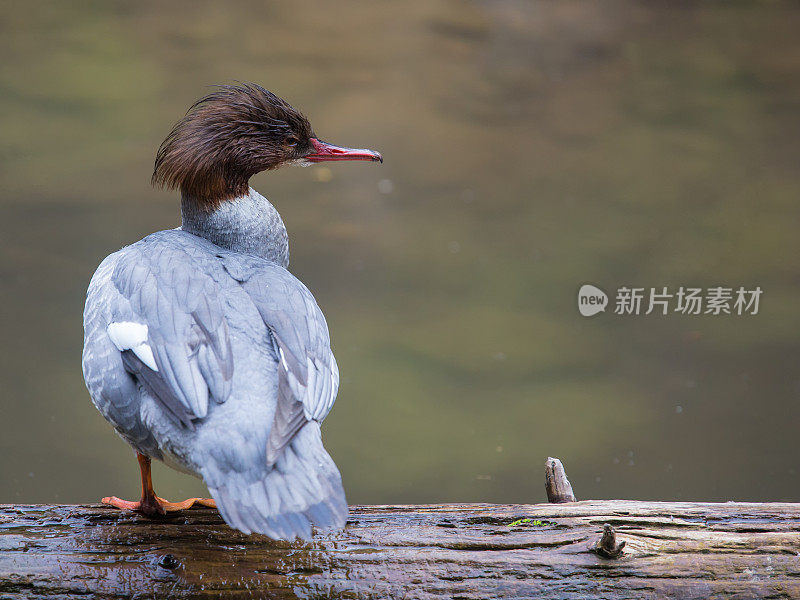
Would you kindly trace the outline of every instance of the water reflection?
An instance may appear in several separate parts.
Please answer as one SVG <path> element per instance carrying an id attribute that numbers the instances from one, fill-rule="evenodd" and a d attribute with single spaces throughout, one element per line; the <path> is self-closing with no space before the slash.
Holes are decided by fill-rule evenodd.
<path id="1" fill-rule="evenodd" d="M 310 115 L 318 133 L 327 139 L 381 149 L 387 161 L 379 170 L 341 164 L 329 170 L 289 169 L 259 176 L 252 183 L 281 209 L 292 238 L 292 269 L 311 286 L 328 317 L 343 378 L 339 400 L 326 425 L 326 443 L 340 466 L 352 502 L 541 501 L 541 465 L 548 454 L 563 458 L 578 496 L 677 499 L 796 499 L 800 491 L 795 438 L 800 417 L 798 355 L 798 149 L 797 8 L 790 4 L 670 8 L 621 2 L 613 4 L 443 1 L 390 4 L 337 3 L 335 20 L 325 3 L 294 7 L 253 3 L 112 6 L 14 5 L 0 24 L 0 124 L 0 300 L 5 307 L 0 368 L 6 418 L 0 421 L 0 500 L 72 502 L 138 494 L 135 460 L 89 403 L 80 375 L 81 311 L 87 280 L 103 255 L 152 231 L 176 225 L 177 200 L 148 186 L 154 151 L 176 117 L 213 81 L 252 80 L 273 88 Z M 577 287 L 588 280 L 602 286 L 761 285 L 762 313 L 756 317 L 579 317 L 573 301 Z M 161 469 L 155 474 L 158 493 L 170 498 L 204 493 L 199 484 Z"/>

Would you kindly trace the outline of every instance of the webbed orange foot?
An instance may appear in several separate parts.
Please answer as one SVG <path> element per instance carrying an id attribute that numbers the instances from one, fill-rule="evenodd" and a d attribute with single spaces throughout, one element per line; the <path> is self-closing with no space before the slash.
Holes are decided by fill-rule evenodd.
<path id="1" fill-rule="evenodd" d="M 168 512 L 178 511 L 191 508 L 196 504 L 207 507 L 216 508 L 217 506 L 215 500 L 207 498 L 190 498 L 180 502 L 170 502 L 157 496 L 156 498 L 160 505 Z"/>
<path id="2" fill-rule="evenodd" d="M 156 497 L 144 498 L 139 501 L 127 501 L 114 496 L 110 497 L 105 497 L 100 501 L 104 504 L 120 509 L 134 511 L 149 517 L 154 517 L 166 515 L 166 508 L 160 503 Z"/>
<path id="3" fill-rule="evenodd" d="M 140 501 L 126 501 L 114 496 L 110 497 L 105 497 L 100 501 L 104 504 L 121 509 L 134 511 L 149 517 L 157 517 L 162 516 L 169 512 L 174 512 L 190 508 L 196 504 L 216 509 L 216 503 L 213 499 L 201 498 L 190 498 L 181 502 L 170 502 L 157 496 L 153 489 L 151 477 L 151 459 L 144 455 L 136 453 L 140 467 L 142 483 L 142 497 Z"/>
<path id="4" fill-rule="evenodd" d="M 213 499 L 203 498 L 190 498 L 180 502 L 171 502 L 157 496 L 138 501 L 128 501 L 115 497 L 105 497 L 100 501 L 104 504 L 120 509 L 134 511 L 149 517 L 163 516 L 168 512 L 175 512 L 191 508 L 196 505 L 216 508 L 216 503 Z"/>

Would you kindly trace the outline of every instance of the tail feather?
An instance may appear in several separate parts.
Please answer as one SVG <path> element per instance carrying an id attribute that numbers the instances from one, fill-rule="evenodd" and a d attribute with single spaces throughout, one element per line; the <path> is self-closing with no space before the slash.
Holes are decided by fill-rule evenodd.
<path id="1" fill-rule="evenodd" d="M 292 540 L 296 538 L 310 540 L 312 533 L 312 525 L 322 529 L 340 529 L 344 527 L 348 511 L 340 474 L 322 444 L 319 424 L 312 421 L 300 430 L 290 445 L 285 448 L 272 468 L 263 479 L 254 481 L 245 473 L 231 471 L 223 480 L 218 479 L 209 488 L 223 518 L 229 525 L 245 533 L 260 533 L 276 539 Z"/>

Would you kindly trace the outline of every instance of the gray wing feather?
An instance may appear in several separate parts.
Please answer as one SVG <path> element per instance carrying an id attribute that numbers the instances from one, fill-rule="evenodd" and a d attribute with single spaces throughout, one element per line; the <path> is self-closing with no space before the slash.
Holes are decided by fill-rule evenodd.
<path id="1" fill-rule="evenodd" d="M 218 296 L 218 284 L 194 262 L 190 253 L 178 247 L 162 245 L 141 249 L 132 247 L 119 258 L 112 275 L 112 281 L 121 295 L 128 301 L 130 309 L 138 321 L 148 326 L 148 344 L 152 350 L 157 370 L 151 369 L 131 354 L 123 359 L 127 368 L 183 424 L 192 429 L 192 419 L 206 417 L 209 397 L 221 403 L 230 395 L 233 364 L 228 328 Z"/>
<path id="2" fill-rule="evenodd" d="M 301 429 L 310 421 L 321 422 L 332 409 L 339 383 L 338 368 L 331 349 L 328 328 L 324 316 L 307 288 L 284 268 L 259 261 L 248 268 L 241 260 L 224 262 L 226 269 L 241 285 L 253 302 L 270 332 L 278 363 L 278 388 L 277 407 L 267 446 L 267 462 L 270 467 Z"/>

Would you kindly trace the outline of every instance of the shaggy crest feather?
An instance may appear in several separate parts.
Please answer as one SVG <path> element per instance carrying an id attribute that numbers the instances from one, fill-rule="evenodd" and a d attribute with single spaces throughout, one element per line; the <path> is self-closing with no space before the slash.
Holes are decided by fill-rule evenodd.
<path id="1" fill-rule="evenodd" d="M 308 119 L 278 96 L 255 84 L 218 85 L 216 90 L 194 103 L 183 118 L 176 123 L 158 150 L 152 180 L 153 185 L 173 189 L 180 189 L 184 197 L 192 200 L 202 208 L 211 209 L 221 202 L 247 193 L 249 179 L 258 172 L 276 168 L 287 162 L 300 159 L 312 151 L 310 139 L 315 137 Z"/>

